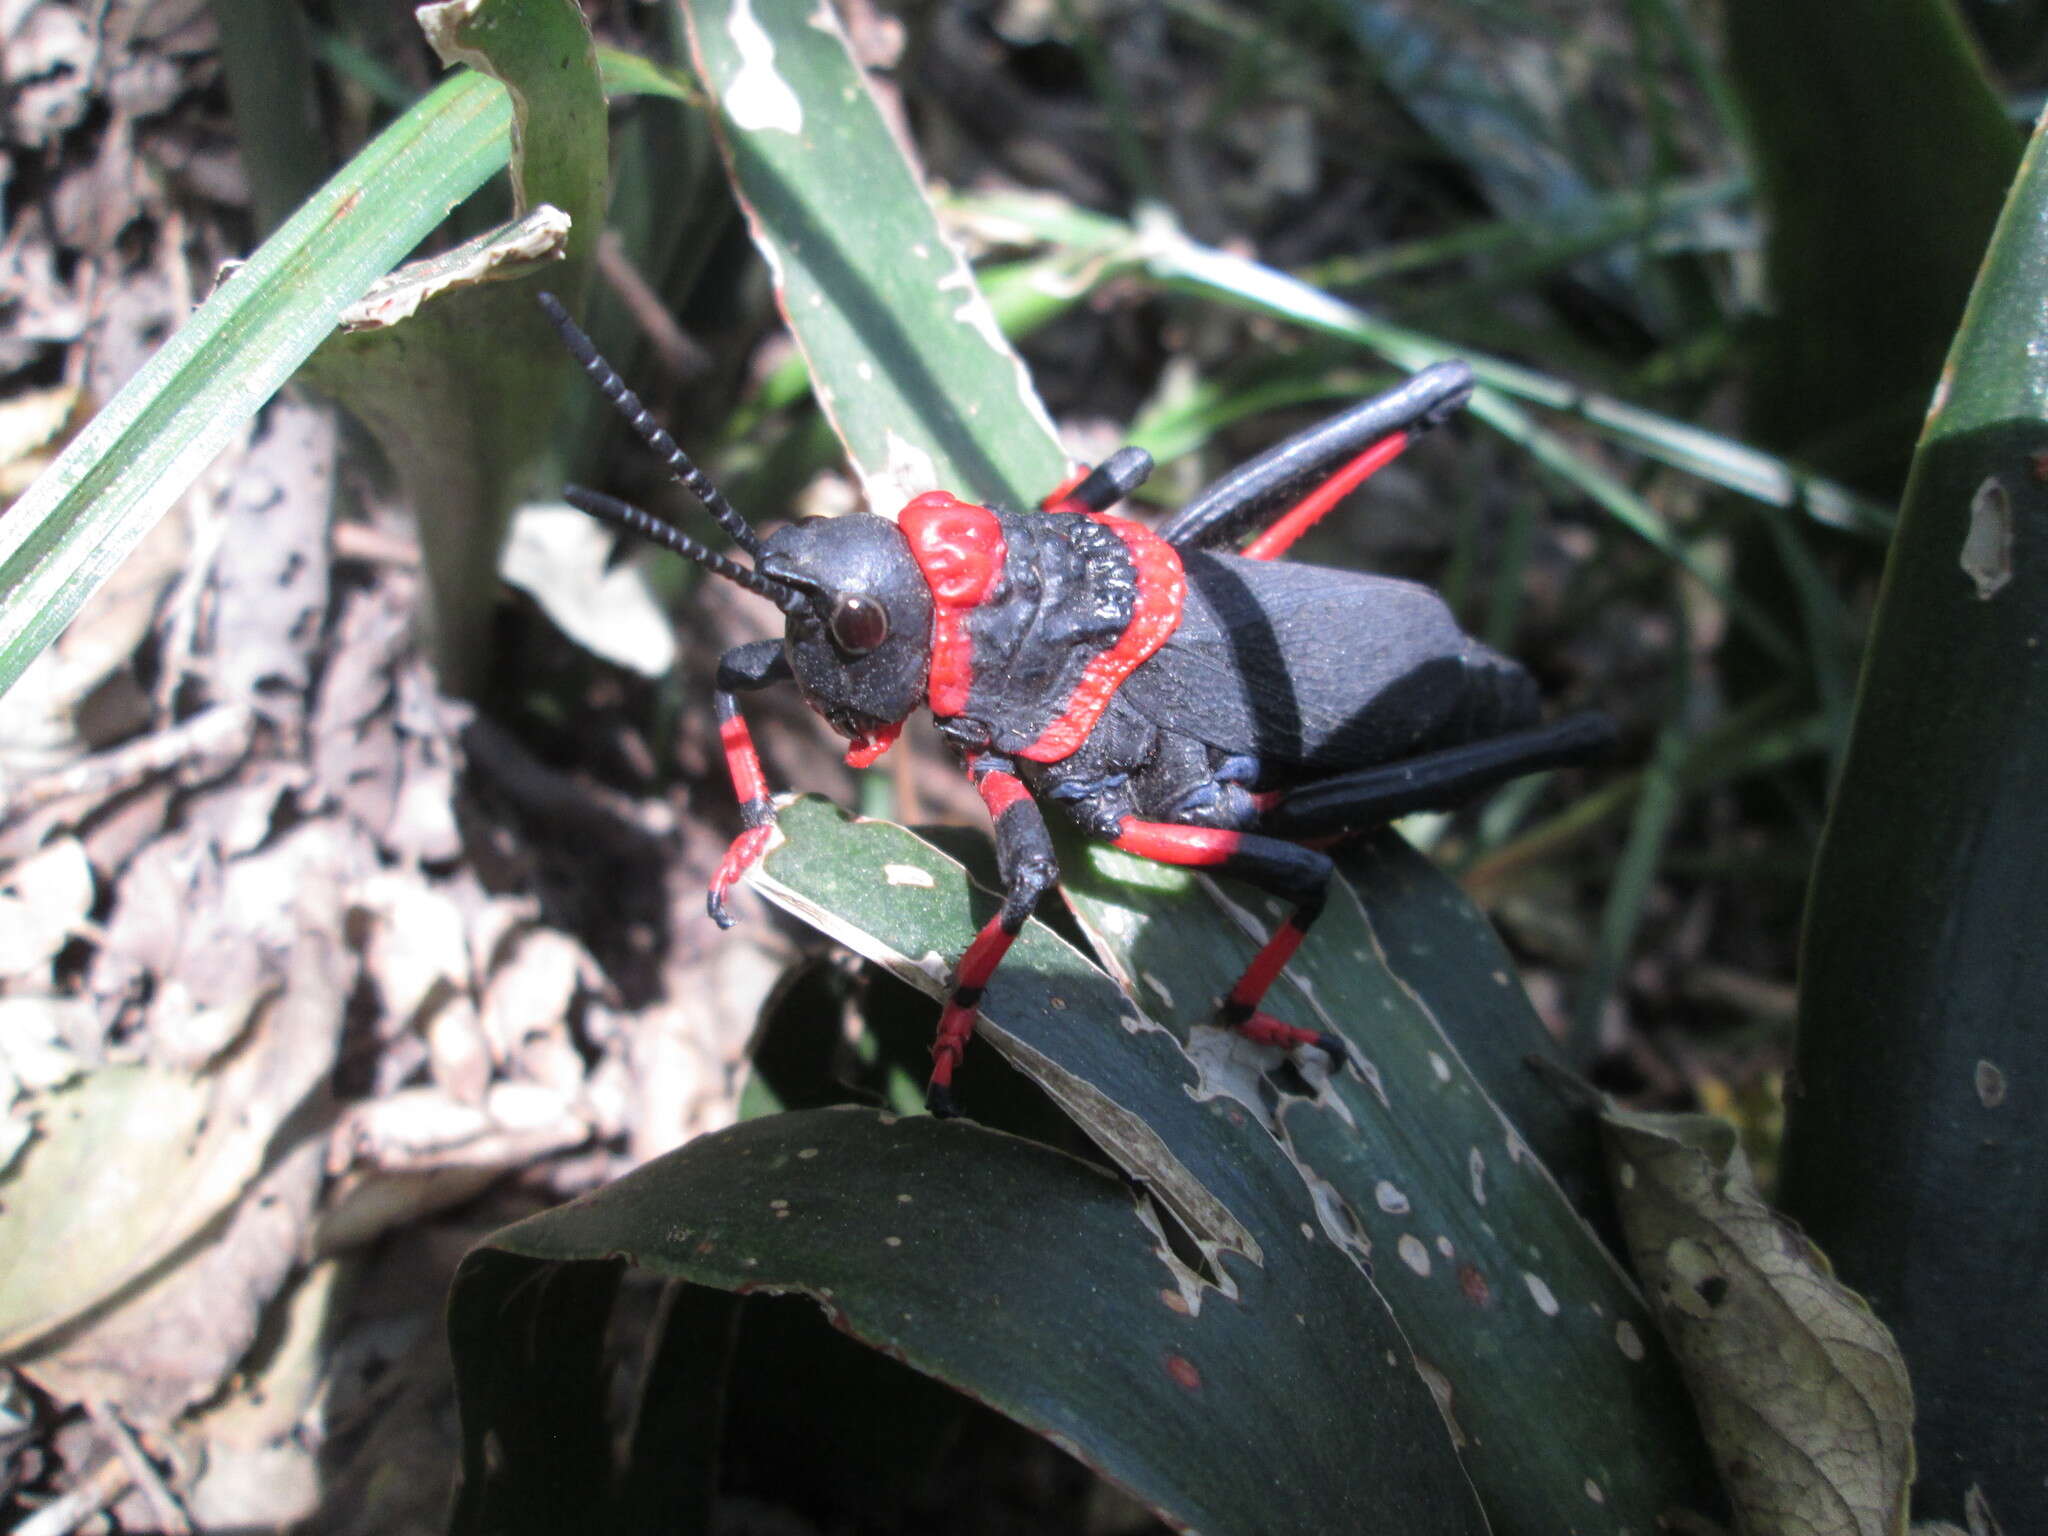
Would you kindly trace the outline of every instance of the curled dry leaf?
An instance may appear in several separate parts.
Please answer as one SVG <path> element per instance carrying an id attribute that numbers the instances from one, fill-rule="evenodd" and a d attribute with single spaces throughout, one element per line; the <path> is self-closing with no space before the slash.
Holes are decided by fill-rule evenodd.
<path id="1" fill-rule="evenodd" d="M 1681 1365 L 1743 1532 L 1797 1531 L 1812 1536 L 1894 1536 L 1905 1529 L 1907 1495 L 1913 1477 L 1912 1394 L 1903 1361 L 1888 1329 L 1857 1294 L 1834 1279 L 1825 1257 L 1762 1201 L 1731 1126 L 1709 1117 L 1608 1111 L 1601 1120 L 1629 1249 L 1661 1329 Z"/>
<path id="2" fill-rule="evenodd" d="M 530 594 L 559 628 L 596 655 L 645 676 L 660 677 L 673 666 L 678 650 L 675 631 L 665 610 L 646 583 L 643 566 L 636 562 L 610 563 L 616 539 L 606 527 L 578 510 L 564 506 L 541 505 L 524 508 L 515 518 L 499 566 L 504 579 Z"/>

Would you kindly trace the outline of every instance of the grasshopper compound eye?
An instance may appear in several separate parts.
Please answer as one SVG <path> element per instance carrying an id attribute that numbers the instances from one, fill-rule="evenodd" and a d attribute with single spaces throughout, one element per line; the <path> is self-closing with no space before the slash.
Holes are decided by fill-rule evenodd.
<path id="1" fill-rule="evenodd" d="M 889 637 L 888 613 L 879 601 L 864 595 L 854 594 L 841 597 L 834 603 L 828 622 L 832 641 L 846 656 L 856 658 L 874 651 Z"/>

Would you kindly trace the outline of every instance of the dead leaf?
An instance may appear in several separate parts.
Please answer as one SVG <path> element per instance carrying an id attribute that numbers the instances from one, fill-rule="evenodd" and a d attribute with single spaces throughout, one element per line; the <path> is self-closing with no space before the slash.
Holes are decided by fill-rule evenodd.
<path id="1" fill-rule="evenodd" d="M 56 838 L 0 874 L 0 978 L 38 977 L 47 981 L 50 964 L 69 939 L 83 928 L 95 902 L 95 879 L 84 848 L 74 837 Z"/>
<path id="2" fill-rule="evenodd" d="M 439 994 L 451 990 L 466 992 L 470 986 L 466 923 L 458 905 L 417 875 L 401 871 L 381 871 L 362 882 L 353 893 L 352 905 L 370 917 L 373 925 L 365 946 L 365 969 L 378 988 L 392 1031 L 409 1023 Z"/>
<path id="3" fill-rule="evenodd" d="M 322 1489 L 314 1421 L 333 1329 L 341 1265 L 329 1259 L 308 1269 L 281 1299 L 278 1336 L 254 1375 L 237 1381 L 226 1396 L 181 1426 L 181 1436 L 193 1449 L 192 1463 L 204 1465 L 188 1497 L 190 1512 L 202 1529 L 234 1526 L 285 1529 L 311 1516 L 318 1506 Z"/>
<path id="4" fill-rule="evenodd" d="M 508 954 L 504 956 L 487 983 L 481 1005 L 481 1023 L 495 1059 L 503 1064 L 525 1056 L 538 1042 L 557 1038 L 567 1044 L 566 1020 L 581 979 L 598 975 L 597 968 L 579 944 L 557 930 L 539 927 L 522 934 Z M 545 1074 L 533 1072 L 537 1080 L 547 1081 Z"/>
<path id="5" fill-rule="evenodd" d="M 126 1293 L 224 1216 L 272 1162 L 278 1131 L 330 1075 L 342 1026 L 343 988 L 312 988 L 301 997 L 292 981 L 218 1067 L 201 1074 L 139 1066 L 108 1067 L 30 1102 L 38 1132 L 7 1178 L 0 1206 L 0 1354 L 23 1354 Z M 333 974 L 341 974 L 338 889 L 311 873 L 276 920 L 292 925 L 300 936 L 290 976 L 330 974 L 313 955 L 334 947 Z"/>
<path id="6" fill-rule="evenodd" d="M 1800 1532 L 1802 1536 L 1896 1536 L 1904 1530 L 1913 1471 L 1911 1390 L 1902 1358 L 1890 1333 L 1858 1295 L 1834 1279 L 1824 1256 L 1761 1200 L 1731 1125 L 1702 1115 L 1645 1115 L 1609 1109 L 1601 1120 L 1630 1253 L 1665 1336 L 1681 1366 L 1743 1532 Z"/>
<path id="7" fill-rule="evenodd" d="M 499 566 L 505 580 L 530 594 L 559 628 L 593 654 L 648 677 L 660 677 L 673 666 L 677 652 L 675 630 L 665 610 L 649 590 L 642 565 L 630 560 L 612 566 L 609 562 L 616 539 L 612 532 L 585 514 L 567 506 L 545 505 L 525 507 L 515 516 Z"/>

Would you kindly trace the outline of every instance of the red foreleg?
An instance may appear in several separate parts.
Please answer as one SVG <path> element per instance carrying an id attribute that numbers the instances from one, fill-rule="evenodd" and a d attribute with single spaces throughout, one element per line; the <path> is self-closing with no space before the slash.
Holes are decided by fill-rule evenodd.
<path id="1" fill-rule="evenodd" d="M 725 900 L 730 890 L 766 848 L 774 824 L 774 810 L 762 764 L 738 704 L 735 689 L 757 689 L 789 677 L 780 642 L 766 641 L 728 651 L 719 664 L 715 705 L 721 743 L 740 807 L 744 829 L 729 847 L 714 876 L 707 898 L 708 912 L 721 928 L 731 927 L 733 920 Z"/>
<path id="2" fill-rule="evenodd" d="M 982 928 L 958 964 L 933 1046 L 933 1067 L 927 1091 L 927 1105 L 935 1115 L 956 1114 L 951 1079 L 972 1035 L 983 992 L 1044 891 L 1057 880 L 1057 869 L 1044 819 L 1023 783 L 1009 769 L 978 757 L 968 766 L 993 821 L 1005 894 L 1002 910 Z"/>

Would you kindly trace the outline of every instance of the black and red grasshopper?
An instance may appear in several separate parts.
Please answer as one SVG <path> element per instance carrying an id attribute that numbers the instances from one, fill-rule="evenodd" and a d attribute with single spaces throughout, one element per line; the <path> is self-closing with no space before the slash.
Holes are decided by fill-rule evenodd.
<path id="1" fill-rule="evenodd" d="M 1232 875 L 1291 903 L 1292 911 L 1218 1006 L 1218 1022 L 1262 1043 L 1346 1057 L 1338 1038 L 1279 1022 L 1257 1008 L 1322 908 L 1333 862 L 1301 841 L 1376 826 L 1413 811 L 1444 807 L 1519 775 L 1583 758 L 1610 743 L 1611 723 L 1591 713 L 1542 724 L 1536 687 L 1526 670 L 1461 632 L 1434 591 L 1392 578 L 1280 563 L 1275 559 L 1346 494 L 1468 399 L 1472 375 L 1462 363 L 1442 363 L 1259 456 L 1211 486 L 1156 531 L 1108 512 L 1146 479 L 1152 460 L 1133 447 L 1073 476 L 1030 512 L 983 507 L 938 490 L 913 497 L 894 521 L 867 512 L 802 521 L 761 538 L 668 437 L 551 296 L 542 303 L 583 369 L 753 562 L 743 566 L 639 509 L 583 489 L 564 492 L 571 504 L 664 545 L 776 604 L 786 614 L 786 637 L 732 648 L 719 662 L 714 701 L 745 826 L 716 874 L 707 904 L 726 927 L 725 893 L 766 847 L 775 811 L 736 696 L 786 680 L 851 743 L 846 761 L 864 767 L 886 751 L 913 710 L 928 706 L 993 818 L 1004 902 L 959 960 L 938 1029 L 927 1103 L 936 1114 L 953 1113 L 952 1085 L 984 988 L 1058 870 L 1038 800 L 1053 800 L 1087 833 L 1145 858 Z"/>

